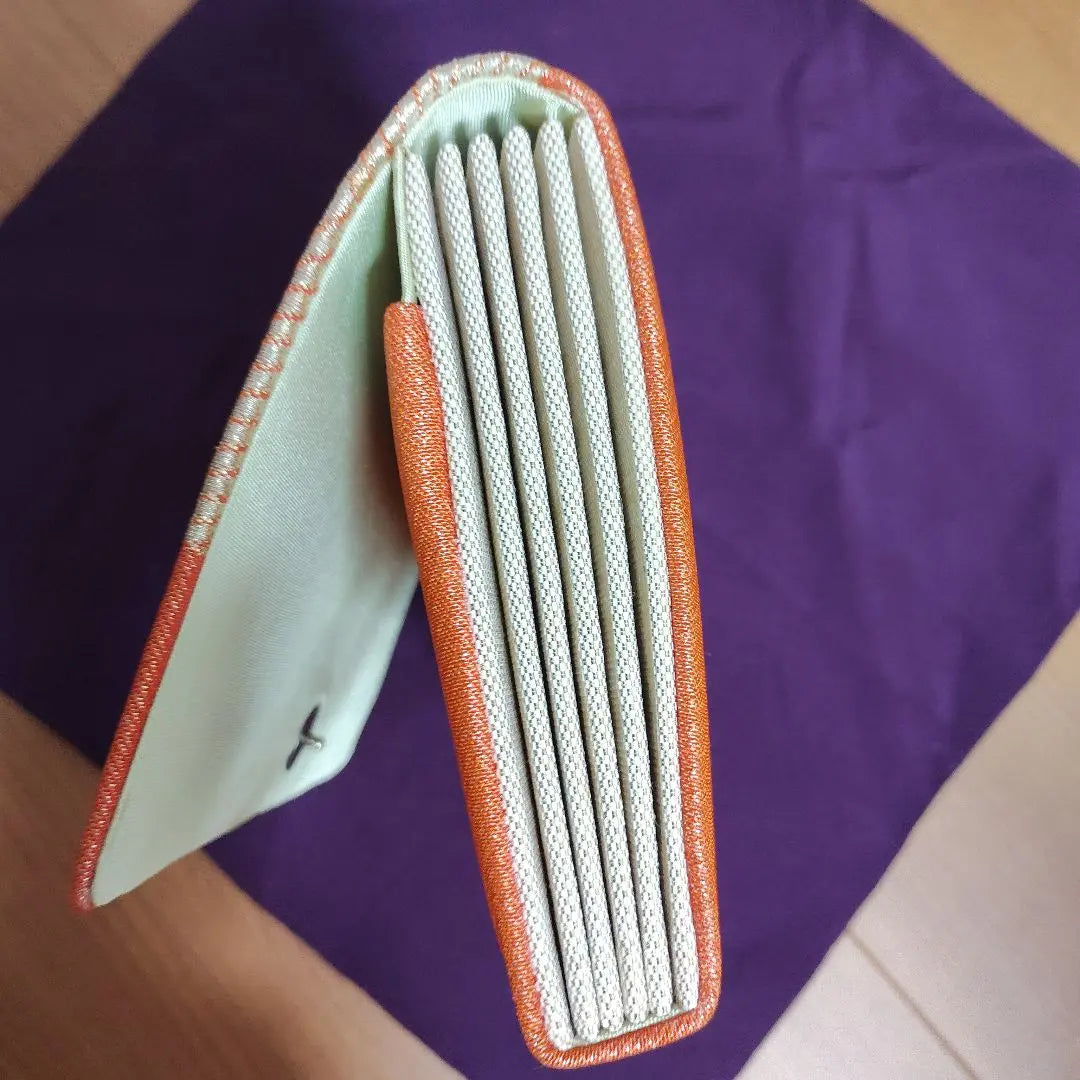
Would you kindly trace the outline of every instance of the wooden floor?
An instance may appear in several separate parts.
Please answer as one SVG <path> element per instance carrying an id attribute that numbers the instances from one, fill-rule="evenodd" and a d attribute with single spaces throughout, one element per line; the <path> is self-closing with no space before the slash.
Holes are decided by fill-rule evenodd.
<path id="1" fill-rule="evenodd" d="M 742 1080 L 1070 1080 L 1080 1074 L 1080 702 L 1080 625 L 1078 621 L 930 808 L 904 850 L 808 986 L 745 1069 Z M 0 697 L 0 1076 L 5 1078 L 182 1077 L 441 1077 L 455 1075 L 199 855 L 189 857 L 136 894 L 87 919 L 71 916 L 64 904 L 66 878 L 94 779 L 89 765 L 17 707 Z M 0 217 L 106 101 L 143 52 L 187 6 L 176 0 L 0 0 Z M 917 37 L 964 79 L 1073 159 L 1080 159 L 1080 11 L 1073 0 L 879 0 L 873 5 Z"/>

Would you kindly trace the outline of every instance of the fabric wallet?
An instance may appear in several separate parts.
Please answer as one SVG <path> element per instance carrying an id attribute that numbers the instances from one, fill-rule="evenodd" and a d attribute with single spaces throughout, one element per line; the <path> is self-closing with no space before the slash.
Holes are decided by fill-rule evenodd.
<path id="1" fill-rule="evenodd" d="M 538 1060 L 555 1068 L 600 1063 L 666 1044 L 705 1025 L 717 1005 L 720 965 L 704 659 L 690 509 L 671 369 L 647 243 L 624 155 L 606 107 L 571 76 L 524 57 L 488 53 L 431 70 L 402 100 L 347 175 L 300 260 L 219 443 L 111 748 L 76 873 L 75 904 L 86 909 L 106 902 L 243 821 L 329 779 L 349 760 L 380 685 L 419 572 L 484 885 L 525 1041 Z"/>

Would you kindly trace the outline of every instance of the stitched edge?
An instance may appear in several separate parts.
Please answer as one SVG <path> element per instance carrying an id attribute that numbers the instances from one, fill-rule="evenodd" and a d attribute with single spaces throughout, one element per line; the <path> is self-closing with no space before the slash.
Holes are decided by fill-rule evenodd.
<path id="1" fill-rule="evenodd" d="M 538 82 L 547 74 L 547 67 L 527 57 L 503 52 L 470 56 L 433 69 L 422 77 L 398 102 L 340 184 L 300 258 L 242 388 L 213 457 L 184 538 L 184 545 L 204 554 L 208 549 L 249 447 L 292 346 L 297 328 L 306 318 L 311 299 L 318 293 L 327 264 L 332 258 L 347 222 L 370 188 L 378 169 L 388 163 L 411 126 L 429 105 L 460 84 L 479 77 L 524 77 Z"/>

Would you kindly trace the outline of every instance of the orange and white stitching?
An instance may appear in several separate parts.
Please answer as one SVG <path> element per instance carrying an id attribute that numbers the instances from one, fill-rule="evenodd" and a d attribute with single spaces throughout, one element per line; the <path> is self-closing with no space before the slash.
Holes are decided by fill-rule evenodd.
<path id="1" fill-rule="evenodd" d="M 374 180 L 377 166 L 391 156 L 413 122 L 424 113 L 425 106 L 456 87 L 463 80 L 509 73 L 540 83 L 548 69 L 537 61 L 504 52 L 457 60 L 426 73 L 393 108 L 389 117 L 358 157 L 333 198 L 296 265 L 292 279 L 271 322 L 271 330 L 251 368 L 240 397 L 262 406 L 252 411 L 248 403 L 243 408 L 252 415 L 239 420 L 230 416 L 230 424 L 236 423 L 253 432 L 261 418 L 294 338 L 274 333 L 275 322 L 295 326 L 304 320 L 309 302 L 317 294 L 325 265 L 332 258 L 340 232 Z M 221 498 L 215 498 L 215 514 L 211 520 L 191 518 L 184 543 L 202 553 L 206 551 L 237 476 L 229 476 Z M 219 452 L 244 453 L 247 444 L 236 446 L 219 446 Z M 257 379 L 263 384 L 256 389 L 250 384 Z"/>

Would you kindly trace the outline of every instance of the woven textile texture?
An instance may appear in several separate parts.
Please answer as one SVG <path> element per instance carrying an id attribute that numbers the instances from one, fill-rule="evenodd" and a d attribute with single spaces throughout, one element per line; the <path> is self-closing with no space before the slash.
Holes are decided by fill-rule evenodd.
<path id="1" fill-rule="evenodd" d="M 1080 331 L 1080 173 L 855 0 L 767 0 L 700 7 L 642 0 L 556 5 L 540 19 L 532 5 L 240 0 L 196 4 L 0 229 L 0 308 L 7 334 L 1 461 L 10 513 L 0 534 L 0 685 L 97 761 L 103 760 L 215 445 L 303 246 L 342 177 L 405 89 L 429 67 L 502 41 L 580 76 L 609 104 L 632 171 L 662 298 L 693 504 L 707 660 L 725 985 L 716 1019 L 698 1035 L 598 1072 L 610 1080 L 730 1080 L 836 939 L 940 785 L 1032 672 L 1080 602 L 1080 397 L 1075 360 Z M 509 1080 L 535 1068 L 521 1037 L 480 880 L 424 609 L 415 604 L 354 759 L 339 778 L 219 841 L 212 852 L 239 884 L 472 1080 Z"/>

